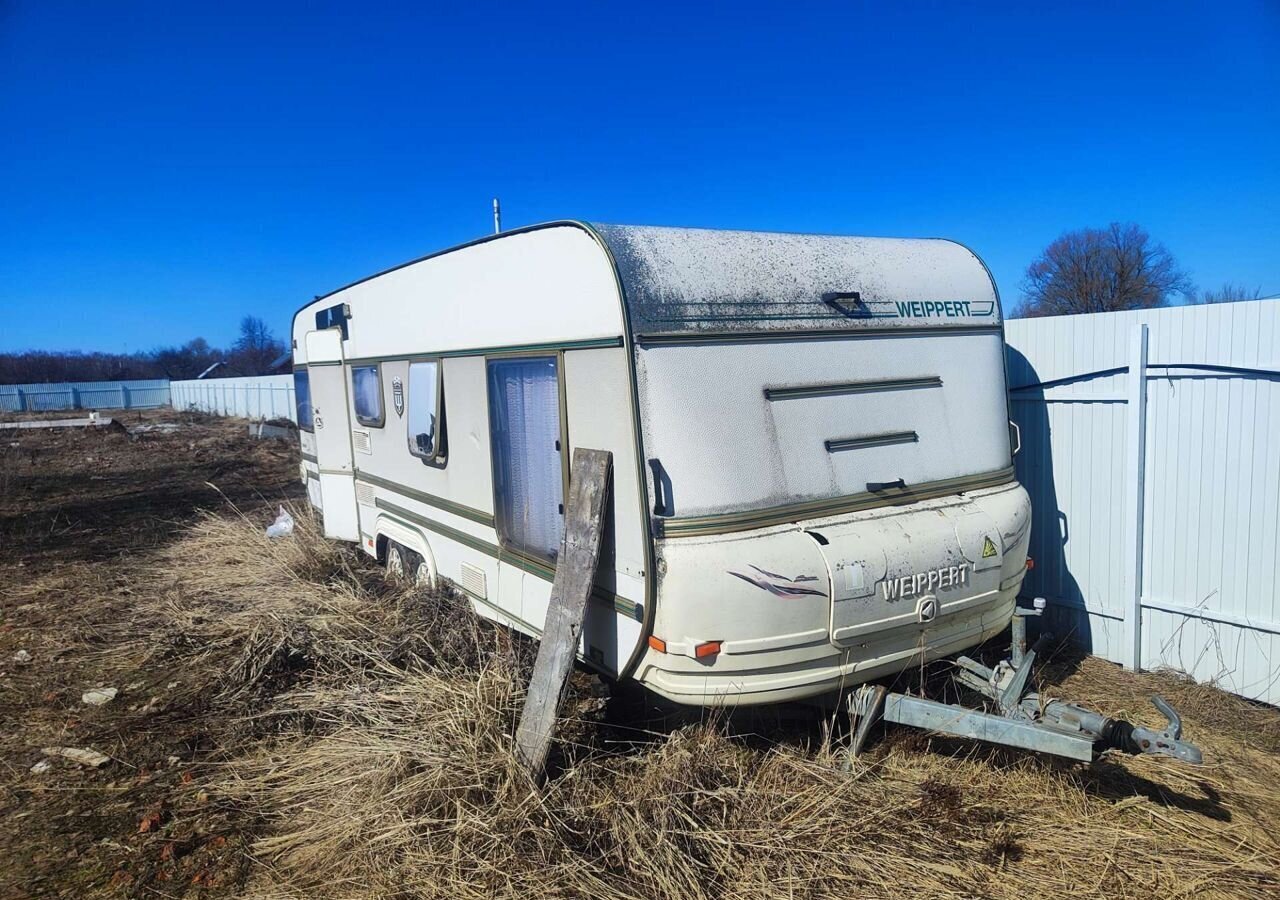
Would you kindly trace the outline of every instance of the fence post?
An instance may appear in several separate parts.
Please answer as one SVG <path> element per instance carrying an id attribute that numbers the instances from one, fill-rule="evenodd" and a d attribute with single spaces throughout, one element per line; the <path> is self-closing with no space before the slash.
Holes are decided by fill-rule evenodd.
<path id="1" fill-rule="evenodd" d="M 1128 640 L 1126 668 L 1139 671 L 1142 663 L 1142 605 L 1145 490 L 1145 456 L 1148 337 L 1147 324 L 1137 324 L 1132 333 L 1128 368 L 1126 445 L 1125 548 L 1126 621 Z"/>

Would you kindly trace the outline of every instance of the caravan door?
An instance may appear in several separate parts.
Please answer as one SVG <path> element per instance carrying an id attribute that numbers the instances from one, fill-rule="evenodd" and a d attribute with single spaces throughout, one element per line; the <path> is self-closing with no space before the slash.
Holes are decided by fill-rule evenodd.
<path id="1" fill-rule="evenodd" d="M 355 541 L 360 540 L 354 481 L 353 457 L 346 371 L 343 364 L 342 333 L 338 328 L 308 332 L 305 338 L 322 503 L 323 525 L 325 537 Z"/>
<path id="2" fill-rule="evenodd" d="M 494 485 L 496 524 L 504 555 L 499 565 L 500 603 L 540 631 L 544 627 L 550 591 L 550 578 L 535 586 L 526 572 L 530 567 L 514 558 L 520 557 L 553 572 L 559 552 L 564 524 L 564 455 L 557 356 L 491 359 L 487 362 L 489 414 Z"/>

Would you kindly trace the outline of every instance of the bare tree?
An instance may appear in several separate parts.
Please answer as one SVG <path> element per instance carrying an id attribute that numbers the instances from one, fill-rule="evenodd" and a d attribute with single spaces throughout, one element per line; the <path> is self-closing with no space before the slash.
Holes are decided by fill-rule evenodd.
<path id="1" fill-rule="evenodd" d="M 228 365 L 236 374 L 251 375 L 268 374 L 273 361 L 284 352 L 284 344 L 276 339 L 264 321 L 258 317 L 249 315 L 242 318 L 240 325 L 240 336 L 235 342 L 227 360 Z"/>
<path id="2" fill-rule="evenodd" d="M 1113 223 L 1104 229 L 1088 228 L 1066 233 L 1054 240 L 1028 268 L 1023 284 L 1024 298 L 1022 313 L 1027 316 L 1048 316 L 1158 307 L 1167 304 L 1174 294 L 1190 295 L 1193 290 L 1190 280 L 1164 246 L 1152 241 L 1148 233 L 1137 225 Z"/>
<path id="3" fill-rule="evenodd" d="M 1261 288 L 1254 288 L 1252 291 L 1242 285 L 1231 283 L 1224 283 L 1220 288 L 1207 290 L 1193 298 L 1193 302 L 1201 304 L 1211 304 L 1262 299 Z"/>
<path id="4" fill-rule="evenodd" d="M 180 346 L 159 347 L 150 351 L 130 354 L 73 351 L 37 351 L 0 352 L 0 384 L 35 382 L 82 381 L 152 378 L 195 378 L 216 362 L 224 361 L 228 364 L 216 370 L 214 377 L 269 374 L 272 363 L 285 354 L 285 343 L 275 338 L 262 318 L 246 316 L 241 320 L 239 337 L 229 352 L 213 347 L 203 338 L 197 337 Z"/>
<path id="5" fill-rule="evenodd" d="M 264 320 L 257 316 L 247 315 L 240 320 L 240 337 L 235 341 L 234 350 L 261 350 L 278 344 Z"/>
<path id="6" fill-rule="evenodd" d="M 204 338 L 196 338 L 179 347 L 158 348 L 150 353 L 154 363 L 163 370 L 165 377 L 172 379 L 189 379 L 196 378 L 210 366 L 223 358 L 224 352 L 211 347 Z"/>
<path id="7" fill-rule="evenodd" d="M 152 354 L 141 353 L 129 354 L 71 351 L 41 351 L 32 350 L 0 353 L 0 384 L 36 382 L 91 381 L 166 377 L 162 368 L 156 365 Z"/>

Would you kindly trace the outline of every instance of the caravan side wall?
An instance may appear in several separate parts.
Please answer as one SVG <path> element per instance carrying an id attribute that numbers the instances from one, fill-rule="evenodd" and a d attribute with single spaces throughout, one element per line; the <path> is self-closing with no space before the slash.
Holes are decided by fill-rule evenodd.
<path id="1" fill-rule="evenodd" d="M 641 642 L 647 591 L 647 543 L 621 302 L 607 254 L 586 230 L 566 225 L 510 234 L 419 261 L 357 284 L 308 305 L 295 317 L 296 365 L 305 366 L 305 335 L 317 327 L 316 314 L 346 305 L 350 311 L 343 351 L 361 546 L 371 554 L 390 539 L 422 554 L 434 573 L 450 579 L 466 593 L 479 613 L 532 635 L 542 632 L 555 562 L 520 547 L 502 529 L 503 512 L 495 502 L 492 381 L 493 367 L 525 361 L 555 375 L 542 397 L 529 395 L 529 414 L 542 416 L 545 424 L 530 421 L 502 457 L 520 467 L 526 452 L 535 468 L 558 456 L 565 471 L 574 446 L 608 449 L 614 453 L 613 541 L 601 571 L 581 653 L 605 672 L 621 672 Z M 408 423 L 416 401 L 409 374 L 411 363 L 435 360 L 443 372 L 443 430 L 448 452 L 441 466 L 411 454 Z M 351 372 L 375 366 L 382 420 L 359 421 Z M 520 439 L 557 427 L 566 441 L 526 448 Z M 304 454 L 315 456 L 314 434 L 303 432 Z M 314 473 L 325 467 L 324 460 L 303 462 Z M 548 475 L 530 489 L 546 491 Z M 548 515 L 545 501 L 532 513 Z"/>

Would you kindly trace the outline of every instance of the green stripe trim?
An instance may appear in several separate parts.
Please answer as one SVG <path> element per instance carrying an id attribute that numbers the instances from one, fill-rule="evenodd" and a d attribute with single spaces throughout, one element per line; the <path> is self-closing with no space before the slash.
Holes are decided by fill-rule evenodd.
<path id="1" fill-rule="evenodd" d="M 371 485 L 393 491 L 412 499 L 492 528 L 495 523 L 493 515 L 477 509 L 425 492 L 416 490 L 399 483 L 373 475 L 363 470 L 356 470 L 356 479 Z"/>
<path id="2" fill-rule="evenodd" d="M 936 376 L 913 378 L 871 380 L 855 382 L 803 385 L 788 387 L 766 388 L 763 393 L 768 401 L 859 394 L 910 389 L 942 387 L 942 379 Z"/>
<path id="3" fill-rule="evenodd" d="M 317 367 L 342 366 L 343 362 L 339 360 L 333 360 L 331 361 L 328 360 L 324 361 L 309 361 L 305 366 L 309 368 Z"/>
<path id="4" fill-rule="evenodd" d="M 501 554 L 501 561 L 515 566 L 526 572 L 549 582 L 554 581 L 555 568 L 545 561 L 532 558 L 508 549 L 502 549 Z"/>
<path id="5" fill-rule="evenodd" d="M 300 453 L 302 460 L 318 464 L 318 460 L 317 456 L 303 452 Z"/>
<path id="6" fill-rule="evenodd" d="M 364 365 L 389 362 L 407 361 L 409 362 L 445 358 L 467 357 L 503 354 L 532 354 L 589 349 L 612 348 L 619 348 L 623 346 L 623 338 L 620 336 L 616 337 L 515 345 L 502 345 L 485 347 L 410 353 L 365 357 L 354 357 L 345 361 L 350 365 Z"/>
<path id="7" fill-rule="evenodd" d="M 548 582 L 554 582 L 554 568 L 543 562 L 536 561 L 522 555 L 503 550 L 498 546 L 427 518 L 377 497 L 375 504 L 377 508 L 405 520 L 404 524 L 415 524 L 497 559 L 502 563 L 513 565 Z M 611 605 L 617 613 L 639 621 L 643 615 L 642 605 L 626 599 L 595 585 L 592 591 L 592 599 Z M 503 615 L 512 615 L 504 610 Z"/>
<path id="8" fill-rule="evenodd" d="M 475 602 L 484 606 L 507 619 L 517 623 L 540 637 L 543 630 L 487 599 L 483 598 L 455 583 L 455 587 L 463 594 Z"/>
<path id="9" fill-rule="evenodd" d="M 900 506 L 960 493 L 1008 484 L 1014 482 L 1014 468 L 1010 467 L 986 473 L 908 486 L 905 490 L 894 488 L 878 492 L 866 492 L 757 510 L 691 517 L 654 520 L 656 537 L 670 538 L 725 534 L 797 522 L 801 520 L 892 506 Z"/>
<path id="10" fill-rule="evenodd" d="M 642 334 L 636 336 L 635 341 L 642 349 L 652 347 L 715 344 L 788 342 L 798 341 L 864 339 L 913 336 L 1002 335 L 1001 325 L 984 326 L 964 325 L 932 325 L 928 326 L 899 326 L 852 329 L 811 329 L 748 331 L 700 331 Z"/>
<path id="11" fill-rule="evenodd" d="M 554 582 L 555 568 L 544 561 L 535 559 L 506 549 L 501 551 L 501 562 L 511 564 L 530 574 L 549 582 Z M 602 603 L 611 604 L 618 613 L 638 621 L 642 620 L 643 607 L 635 602 L 621 597 L 595 584 L 592 589 L 591 598 Z"/>
<path id="12" fill-rule="evenodd" d="M 500 558 L 500 548 L 496 545 L 439 522 L 432 520 L 380 498 L 375 498 L 375 504 L 377 508 L 401 517 L 410 522 L 449 538 L 478 551 L 495 558 Z"/>

